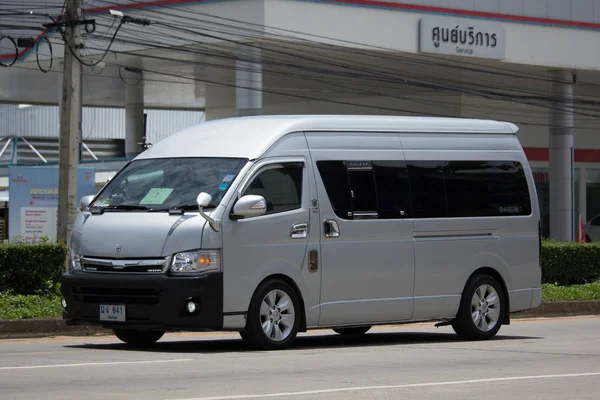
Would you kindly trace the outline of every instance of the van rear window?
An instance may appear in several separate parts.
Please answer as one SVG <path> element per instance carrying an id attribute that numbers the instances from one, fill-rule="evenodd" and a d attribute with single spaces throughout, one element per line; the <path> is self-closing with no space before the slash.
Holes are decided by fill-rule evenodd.
<path id="1" fill-rule="evenodd" d="M 317 166 L 334 211 L 340 218 L 351 219 L 373 218 L 384 219 L 409 218 L 445 218 L 531 215 L 531 201 L 523 166 L 517 161 L 464 161 L 460 160 L 444 161 L 372 161 L 368 160 L 354 161 L 334 160 L 336 161 L 318 161 Z"/>

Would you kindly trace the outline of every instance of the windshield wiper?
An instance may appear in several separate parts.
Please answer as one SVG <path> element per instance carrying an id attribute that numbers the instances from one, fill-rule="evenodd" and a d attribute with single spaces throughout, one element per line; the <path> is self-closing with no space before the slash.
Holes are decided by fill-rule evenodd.
<path id="1" fill-rule="evenodd" d="M 173 207 L 165 208 L 158 208 L 149 210 L 149 212 L 161 212 L 168 211 L 170 215 L 171 214 L 180 215 L 185 213 L 185 211 L 197 211 L 198 209 L 198 205 L 193 204 L 189 204 L 187 205 L 182 205 Z"/>
<path id="2" fill-rule="evenodd" d="M 134 205 L 111 205 L 113 206 L 95 207 L 90 208 L 90 212 L 93 214 L 101 214 L 105 212 L 106 211 L 113 210 L 117 210 L 132 211 L 136 210 L 145 211 L 149 210 L 148 207 L 144 206 Z"/>

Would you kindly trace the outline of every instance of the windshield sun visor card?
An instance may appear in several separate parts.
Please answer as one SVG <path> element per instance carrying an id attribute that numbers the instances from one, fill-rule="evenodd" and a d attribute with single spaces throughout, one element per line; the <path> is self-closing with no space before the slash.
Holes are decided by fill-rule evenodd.
<path id="1" fill-rule="evenodd" d="M 163 204 L 165 201 L 173 191 L 175 189 L 169 188 L 151 188 L 144 198 L 140 201 L 139 205 L 150 204 Z"/>

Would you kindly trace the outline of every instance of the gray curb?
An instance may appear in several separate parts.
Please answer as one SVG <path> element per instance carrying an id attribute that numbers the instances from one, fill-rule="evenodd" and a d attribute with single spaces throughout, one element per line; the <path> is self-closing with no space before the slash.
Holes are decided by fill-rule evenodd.
<path id="1" fill-rule="evenodd" d="M 87 336 L 113 334 L 112 332 L 104 328 L 92 326 L 66 326 L 62 319 L 58 318 L 56 319 L 0 320 L 0 339 L 13 338 L 26 338 L 60 336 Z M 537 309 L 511 314 L 511 319 L 542 318 L 548 318 L 593 315 L 600 315 L 600 300 L 593 301 L 575 301 L 553 302 L 542 303 Z"/>
<path id="2" fill-rule="evenodd" d="M 596 315 L 600 315 L 600 300 L 593 300 L 591 301 L 568 301 L 546 302 L 542 303 L 538 308 L 522 312 L 516 313 L 511 315 L 511 318 L 515 319 L 530 318 L 541 318 L 562 317 L 575 316 Z"/>
<path id="3" fill-rule="evenodd" d="M 67 336 L 87 336 L 112 333 L 109 330 L 94 326 L 67 326 L 61 318 L 54 318 L 50 319 L 35 319 L 13 320 L 0 320 L 0 339 L 13 338 L 24 338 L 43 337 L 64 335 Z"/>

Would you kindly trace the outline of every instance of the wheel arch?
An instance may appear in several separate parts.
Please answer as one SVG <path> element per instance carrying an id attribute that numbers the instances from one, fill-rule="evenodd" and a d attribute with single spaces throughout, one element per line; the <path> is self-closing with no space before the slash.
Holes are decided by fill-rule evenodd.
<path id="1" fill-rule="evenodd" d="M 306 313 L 304 299 L 301 291 L 298 284 L 290 277 L 287 275 L 278 273 L 276 274 L 272 274 L 264 278 L 256 287 L 252 294 L 252 299 L 256 294 L 257 290 L 264 284 L 269 281 L 274 280 L 281 280 L 288 284 L 295 291 L 300 303 L 301 317 L 299 332 L 307 332 Z"/>
<path id="2" fill-rule="evenodd" d="M 490 267 L 485 266 L 479 268 L 472 273 L 467 280 L 463 288 L 463 295 L 467 286 L 472 280 L 478 276 L 484 275 L 488 275 L 494 278 L 500 285 L 502 289 L 504 297 L 505 302 L 504 307 L 504 314 L 502 324 L 506 325 L 510 325 L 510 300 L 506 283 L 504 279 L 500 273 L 495 269 Z"/>

